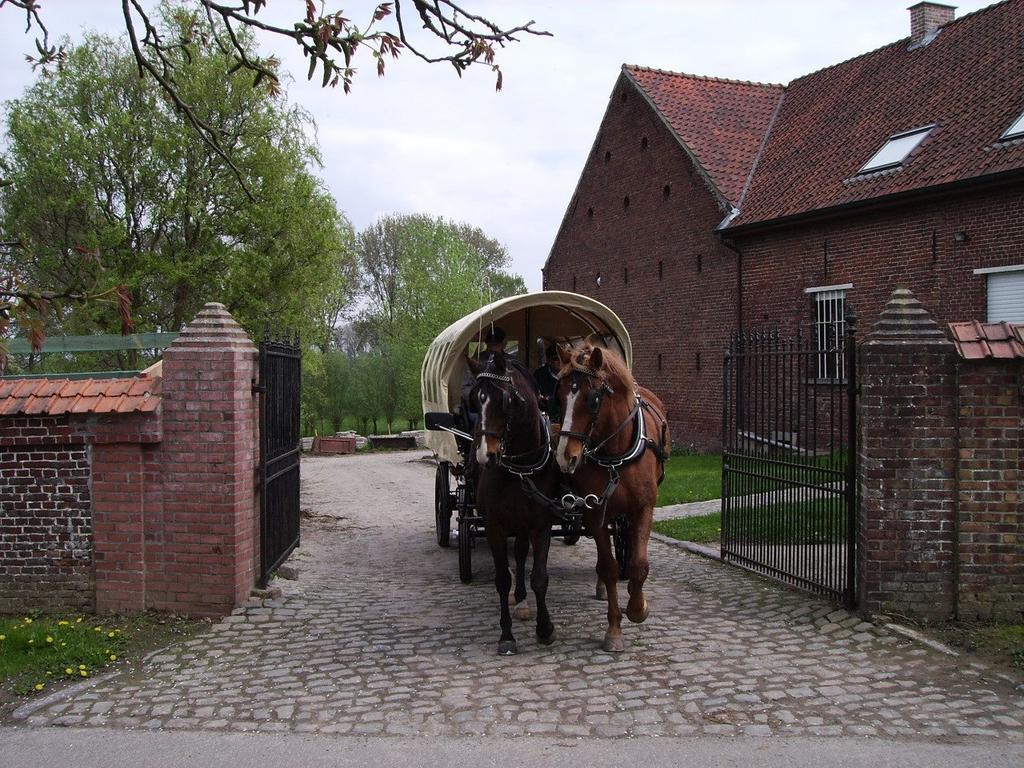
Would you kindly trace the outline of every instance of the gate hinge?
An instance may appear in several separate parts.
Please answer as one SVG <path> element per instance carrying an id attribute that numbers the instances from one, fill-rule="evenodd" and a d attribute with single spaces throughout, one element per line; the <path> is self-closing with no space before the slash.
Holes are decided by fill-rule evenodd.
<path id="1" fill-rule="evenodd" d="M 266 386 L 258 384 L 256 378 L 251 378 L 251 390 L 252 394 L 265 393 L 267 390 Z"/>

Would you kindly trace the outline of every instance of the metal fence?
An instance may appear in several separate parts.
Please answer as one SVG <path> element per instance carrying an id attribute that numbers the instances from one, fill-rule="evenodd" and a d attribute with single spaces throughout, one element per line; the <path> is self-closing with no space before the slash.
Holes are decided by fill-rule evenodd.
<path id="1" fill-rule="evenodd" d="M 857 520 L 856 467 L 856 413 L 855 320 L 849 310 L 838 334 L 822 334 L 816 327 L 809 330 L 739 332 L 734 338 L 724 360 L 722 511 L 721 554 L 726 560 L 838 600 L 849 606 L 855 605 Z"/>
<path id="2" fill-rule="evenodd" d="M 259 380 L 255 387 L 260 397 L 260 459 L 259 463 L 261 538 L 261 567 L 259 585 L 265 588 L 270 574 L 282 563 L 299 543 L 300 441 L 301 353 L 298 336 L 273 339 L 266 329 L 260 345 Z"/>

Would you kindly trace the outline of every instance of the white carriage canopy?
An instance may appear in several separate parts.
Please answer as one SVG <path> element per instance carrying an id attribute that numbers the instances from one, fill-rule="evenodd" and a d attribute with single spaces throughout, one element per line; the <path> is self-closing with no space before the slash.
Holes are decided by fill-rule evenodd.
<path id="1" fill-rule="evenodd" d="M 599 337 L 605 346 L 619 353 L 628 366 L 632 367 L 632 347 L 628 332 L 619 317 L 605 305 L 587 296 L 564 291 L 544 291 L 505 298 L 487 305 L 453 323 L 438 335 L 427 350 L 421 373 L 423 412 L 453 412 L 460 403 L 466 371 L 465 354 L 475 354 L 492 324 L 500 327 L 507 333 L 506 351 L 514 355 L 531 370 L 544 364 L 544 347 L 553 342 L 572 342 Z M 442 460 L 459 463 L 461 459 L 454 438 L 450 433 L 427 430 L 426 444 Z"/>

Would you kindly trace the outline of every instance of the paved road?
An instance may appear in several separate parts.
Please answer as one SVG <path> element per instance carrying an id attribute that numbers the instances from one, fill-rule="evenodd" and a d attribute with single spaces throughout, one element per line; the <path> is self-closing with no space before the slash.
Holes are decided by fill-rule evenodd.
<path id="1" fill-rule="evenodd" d="M 593 542 L 553 546 L 551 603 L 558 639 L 551 647 L 538 646 L 528 625 L 518 626 L 519 657 L 496 657 L 497 605 L 485 550 L 477 549 L 478 579 L 468 587 L 458 581 L 455 551 L 437 549 L 432 532 L 433 467 L 409 453 L 303 460 L 303 491 L 306 510 L 297 582 L 283 582 L 283 599 L 248 606 L 216 626 L 214 632 L 157 655 L 141 666 L 28 713 L 28 724 L 183 730 L 289 732 L 362 736 L 479 737 L 851 737 L 975 744 L 994 757 L 1024 743 L 1024 690 L 982 666 L 972 666 L 875 630 L 829 605 L 724 565 L 652 543 L 651 617 L 645 625 L 626 627 L 627 652 L 614 657 L 601 651 L 605 606 L 591 598 L 594 556 Z"/>
<path id="2" fill-rule="evenodd" d="M 247 734 L 193 731 L 142 732 L 101 728 L 29 729 L 0 729 L 0 750 L 5 768 L 109 768 L 116 765 L 137 768 L 251 768 L 255 766 L 300 766 L 304 768 L 464 768 L 582 766 L 605 768 L 640 765 L 650 768 L 697 766 L 707 768 L 819 768 L 947 768 L 1017 768 L 1024 763 L 1024 746 L 1017 744 L 978 744 L 962 745 L 840 738 L 703 737 L 671 738 L 594 739 L 537 737 L 526 739 L 421 737 L 415 738 L 332 737 L 291 734 Z"/>

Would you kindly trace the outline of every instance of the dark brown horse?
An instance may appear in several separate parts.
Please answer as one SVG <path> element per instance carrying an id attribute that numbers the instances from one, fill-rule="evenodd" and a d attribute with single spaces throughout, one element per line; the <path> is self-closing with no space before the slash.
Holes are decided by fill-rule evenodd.
<path id="1" fill-rule="evenodd" d="M 584 512 L 584 524 L 597 543 L 599 588 L 602 582 L 608 594 L 608 628 L 603 645 L 606 652 L 624 651 L 617 587 L 619 574 L 609 531 L 610 522 L 623 515 L 628 522 L 629 538 L 628 602 L 626 612 L 630 622 L 641 623 L 648 617 L 648 604 L 642 589 L 649 572 L 648 545 L 657 493 L 670 445 L 664 405 L 654 394 L 637 385 L 627 366 L 617 355 L 599 347 L 587 345 L 577 351 L 560 350 L 562 366 L 557 394 L 564 415 L 556 453 L 558 467 L 571 477 L 575 492 L 591 500 Z"/>
<path id="2" fill-rule="evenodd" d="M 497 653 L 504 655 L 516 654 L 517 646 L 512 633 L 509 596 L 512 581 L 508 565 L 508 538 L 515 535 L 516 584 L 514 597 L 517 618 L 529 618 L 525 580 L 527 554 L 531 543 L 534 551 L 531 585 L 537 602 L 536 633 L 539 643 L 550 644 L 554 638 L 554 629 L 546 604 L 548 582 L 547 561 L 551 537 L 552 519 L 546 507 L 535 499 L 553 494 L 558 472 L 551 458 L 551 442 L 546 420 L 542 416 L 533 385 L 521 371 L 507 362 L 503 353 L 495 353 L 486 364 L 471 358 L 468 365 L 478 380 L 473 392 L 480 415 L 474 439 L 475 457 L 480 469 L 476 489 L 477 508 L 484 519 L 486 534 L 495 564 L 495 586 L 499 594 L 501 635 Z M 536 496 L 526 489 L 536 490 Z"/>

